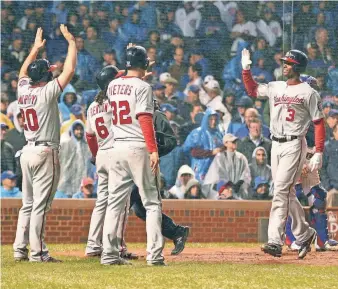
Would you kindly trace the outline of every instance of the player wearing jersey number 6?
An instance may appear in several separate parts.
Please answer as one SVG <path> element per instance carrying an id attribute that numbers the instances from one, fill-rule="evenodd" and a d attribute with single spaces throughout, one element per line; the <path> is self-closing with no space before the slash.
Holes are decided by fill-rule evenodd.
<path id="1" fill-rule="evenodd" d="M 145 75 L 149 62 L 146 51 L 142 46 L 133 46 L 126 49 L 126 62 L 127 74 L 109 83 L 107 94 L 112 110 L 112 126 L 114 137 L 114 145 L 111 164 L 112 176 L 112 182 L 108 189 L 109 191 L 108 201 L 103 231 L 103 251 L 101 257 L 101 264 L 108 265 L 123 265 L 129 263 L 119 257 L 119 244 L 117 236 L 118 225 L 121 213 L 125 208 L 127 200 L 130 196 L 130 191 L 134 183 L 139 189 L 142 201 L 147 213 L 146 221 L 147 241 L 147 264 L 152 265 L 165 265 L 162 253 L 164 241 L 161 231 L 162 211 L 160 194 L 157 187 L 159 156 L 155 136 L 153 120 L 154 107 L 151 86 L 142 80 Z"/>
<path id="2" fill-rule="evenodd" d="M 50 208 L 54 197 L 60 174 L 59 156 L 60 132 L 60 125 L 58 103 L 58 98 L 74 74 L 76 65 L 76 49 L 74 36 L 68 32 L 67 27 L 61 24 L 60 28 L 61 32 L 69 44 L 63 71 L 57 78 L 53 80 L 52 70 L 55 68 L 45 59 L 36 59 L 40 49 L 44 47 L 46 40 L 42 39 L 43 30 L 38 28 L 33 48 L 23 64 L 19 73 L 18 92 L 18 103 L 24 123 L 24 133 L 28 144 L 23 148 L 20 161 L 22 170 L 23 178 L 22 190 L 23 194 L 23 205 L 19 214 L 16 236 L 14 244 L 14 257 L 17 261 L 28 260 L 28 243 L 31 250 L 30 261 L 39 262 L 61 262 L 50 256 L 44 240 L 44 230 L 46 222 L 46 214 Z"/>
<path id="3" fill-rule="evenodd" d="M 281 59 L 283 63 L 283 74 L 288 81 L 274 81 L 267 84 L 258 84 L 253 80 L 250 70 L 251 61 L 249 51 L 245 49 L 242 52 L 243 81 L 247 92 L 251 97 L 265 97 L 269 99 L 271 119 L 270 123 L 271 137 L 273 142 L 271 156 L 272 175 L 274 183 L 274 195 L 270 214 L 268 234 L 268 243 L 261 246 L 264 252 L 277 257 L 281 257 L 285 234 L 285 226 L 288 215 L 292 216 L 292 231 L 300 248 L 297 255 L 301 259 L 305 257 L 316 237 L 316 233 L 305 220 L 304 211 L 296 196 L 294 186 L 300 177 L 305 160 L 307 147 L 305 137 L 307 130 L 312 120 L 315 128 L 315 143 L 316 151 L 309 163 L 311 171 L 321 167 L 325 138 L 325 131 L 321 100 L 319 94 L 309 84 L 300 82 L 300 73 L 304 72 L 308 62 L 307 57 L 303 52 L 296 50 L 291 50 Z"/>

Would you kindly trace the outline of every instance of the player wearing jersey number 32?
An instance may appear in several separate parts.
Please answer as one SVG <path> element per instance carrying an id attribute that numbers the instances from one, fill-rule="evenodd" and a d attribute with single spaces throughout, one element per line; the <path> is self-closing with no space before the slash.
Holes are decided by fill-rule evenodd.
<path id="1" fill-rule="evenodd" d="M 147 212 L 146 220 L 147 242 L 147 265 L 165 265 L 162 253 L 164 245 L 164 239 L 161 232 L 162 214 L 161 200 L 158 188 L 158 170 L 159 158 L 154 129 L 153 118 L 154 108 L 152 92 L 150 85 L 142 80 L 146 72 L 149 62 L 146 51 L 142 46 L 133 46 L 126 49 L 126 75 L 110 82 L 107 90 L 107 94 L 112 110 L 112 127 L 114 138 L 114 146 L 112 150 L 111 173 L 112 181 L 108 188 L 109 193 L 102 239 L 103 251 L 101 257 L 101 264 L 108 265 L 122 265 L 130 264 L 119 256 L 119 245 L 117 234 L 119 220 L 124 209 L 134 182 L 138 188 L 144 206 Z"/>
<path id="2" fill-rule="evenodd" d="M 301 259 L 305 257 L 316 237 L 316 233 L 305 220 L 304 211 L 296 196 L 294 186 L 300 177 L 305 160 L 307 147 L 305 137 L 311 121 L 313 121 L 315 130 L 315 143 L 316 151 L 309 162 L 309 166 L 312 171 L 321 167 L 322 161 L 322 153 L 324 148 L 325 132 L 321 100 L 318 92 L 308 84 L 300 82 L 300 73 L 304 72 L 308 62 L 307 57 L 303 52 L 296 50 L 291 50 L 281 59 L 283 63 L 283 74 L 288 81 L 274 81 L 267 84 L 258 84 L 253 80 L 250 70 L 251 59 L 249 51 L 245 49 L 242 52 L 243 81 L 247 92 L 251 97 L 265 97 L 269 99 L 271 119 L 270 123 L 271 137 L 273 142 L 271 156 L 272 175 L 274 183 L 274 195 L 270 215 L 268 233 L 268 243 L 261 246 L 264 252 L 277 257 L 281 257 L 285 234 L 285 227 L 288 214 L 292 219 L 292 231 L 300 248 L 297 255 Z"/>
<path id="3" fill-rule="evenodd" d="M 49 60 L 43 59 L 35 60 L 39 52 L 44 46 L 46 42 L 42 37 L 43 31 L 38 27 L 33 47 L 20 69 L 18 85 L 18 105 L 24 121 L 24 134 L 28 144 L 23 148 L 20 161 L 23 175 L 22 191 L 23 195 L 23 205 L 19 213 L 16 236 L 14 244 L 14 257 L 16 261 L 28 260 L 28 243 L 30 247 L 30 261 L 39 262 L 61 262 L 50 256 L 44 240 L 44 230 L 46 223 L 46 214 L 50 208 L 54 197 L 60 174 L 59 156 L 60 132 L 60 125 L 58 103 L 58 98 L 74 74 L 76 65 L 77 53 L 74 36 L 69 33 L 67 27 L 61 24 L 60 29 L 62 34 L 68 42 L 68 53 L 64 65 L 63 71 L 54 81 L 52 71 L 55 67 L 49 64 Z"/>

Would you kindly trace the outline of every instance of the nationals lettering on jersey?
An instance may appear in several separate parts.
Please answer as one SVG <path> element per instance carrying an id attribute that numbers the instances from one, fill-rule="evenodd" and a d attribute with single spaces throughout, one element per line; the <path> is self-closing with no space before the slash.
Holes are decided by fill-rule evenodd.
<path id="1" fill-rule="evenodd" d="M 112 125 L 112 119 L 111 108 L 108 100 L 105 100 L 101 105 L 94 101 L 89 107 L 87 111 L 86 133 L 90 135 L 95 134 L 98 142 L 99 149 L 108 149 L 113 147 L 114 140 L 113 136 Z"/>
<path id="2" fill-rule="evenodd" d="M 60 125 L 59 110 L 57 100 L 62 91 L 62 89 L 56 78 L 43 86 L 33 86 L 29 84 L 29 78 L 23 76 L 18 83 L 18 104 L 24 123 L 24 134 L 27 141 L 39 141 L 50 142 L 56 144 L 60 144 Z"/>
<path id="3" fill-rule="evenodd" d="M 110 82 L 107 91 L 107 95 L 109 99 L 112 111 L 112 127 L 115 141 L 140 141 L 144 142 L 144 137 L 141 128 L 137 119 L 137 116 L 144 113 L 153 114 L 154 110 L 152 90 L 150 85 L 138 78 L 134 77 L 123 76 Z"/>
<path id="4" fill-rule="evenodd" d="M 303 83 L 288 86 L 286 82 L 282 81 L 275 81 L 267 84 L 259 84 L 257 92 L 259 97 L 263 97 L 267 96 L 269 98 L 270 112 L 270 126 L 271 134 L 277 137 L 292 136 L 305 136 L 311 121 L 315 121 L 324 117 L 322 110 L 321 99 L 317 91 L 312 88 L 307 83 Z"/>

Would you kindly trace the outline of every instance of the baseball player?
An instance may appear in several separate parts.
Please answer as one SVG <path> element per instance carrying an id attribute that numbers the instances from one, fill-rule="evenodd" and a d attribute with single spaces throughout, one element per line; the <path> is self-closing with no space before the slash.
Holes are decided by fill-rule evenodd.
<path id="1" fill-rule="evenodd" d="M 320 95 L 309 84 L 300 82 L 300 73 L 304 72 L 308 63 L 307 56 L 299 50 L 291 50 L 282 58 L 283 64 L 283 74 L 288 81 L 274 81 L 267 84 L 258 84 L 253 80 L 250 70 L 251 63 L 249 50 L 243 49 L 242 54 L 243 80 L 247 93 L 253 97 L 268 97 L 270 106 L 270 127 L 272 143 L 271 161 L 272 173 L 274 184 L 274 195 L 270 214 L 268 234 L 269 239 L 267 243 L 262 246 L 262 251 L 276 257 L 281 257 L 285 234 L 285 226 L 288 215 L 292 216 L 292 231 L 300 248 L 298 252 L 298 258 L 303 259 L 309 250 L 316 237 L 316 231 L 309 226 L 305 219 L 304 211 L 296 196 L 294 186 L 300 177 L 306 155 L 306 144 L 305 135 L 312 120 L 315 131 L 315 143 L 316 151 L 309 162 L 310 171 L 314 171 L 321 167 L 325 138 L 325 129 Z"/>
<path id="2" fill-rule="evenodd" d="M 19 73 L 18 92 L 18 106 L 24 121 L 24 134 L 28 144 L 22 149 L 21 164 L 23 179 L 22 189 L 23 195 L 23 205 L 19 213 L 16 236 L 14 244 L 14 257 L 16 261 L 28 260 L 28 252 L 27 245 L 30 244 L 30 261 L 39 262 L 62 262 L 51 257 L 44 241 L 44 232 L 46 220 L 46 214 L 51 206 L 59 179 L 60 169 L 58 156 L 60 140 L 60 129 L 59 112 L 57 100 L 63 90 L 70 81 L 75 71 L 77 55 L 74 37 L 62 23 L 59 29 L 68 42 L 68 52 L 63 71 L 57 79 L 53 79 L 52 70 L 56 67 L 50 65 L 49 61 L 45 59 L 36 60 L 39 50 L 43 48 L 46 42 L 42 37 L 42 29 L 38 28 L 33 48 L 23 64 Z"/>
<path id="3" fill-rule="evenodd" d="M 162 213 L 160 194 L 157 187 L 159 156 L 156 141 L 152 116 L 154 112 L 152 92 L 150 85 L 142 80 L 150 63 L 145 49 L 140 46 L 128 47 L 126 54 L 126 62 L 127 74 L 110 82 L 107 93 L 112 110 L 112 117 L 114 140 L 114 146 L 112 150 L 111 167 L 111 182 L 108 186 L 109 192 L 108 201 L 103 230 L 103 251 L 101 257 L 101 264 L 108 265 L 126 265 L 131 264 L 119 256 L 119 244 L 117 236 L 118 225 L 121 213 L 125 208 L 127 200 L 130 196 L 130 191 L 134 183 L 139 189 L 142 201 L 147 213 L 146 221 L 147 241 L 147 265 L 165 265 L 163 254 L 164 239 L 161 233 Z"/>
<path id="4" fill-rule="evenodd" d="M 307 150 L 306 161 L 303 167 L 301 177 L 298 183 L 295 187 L 296 191 L 296 196 L 299 198 L 305 195 L 308 199 L 309 205 L 311 206 L 310 211 L 310 223 L 317 233 L 317 237 L 315 246 L 317 251 L 338 251 L 338 242 L 334 240 L 329 240 L 328 227 L 328 220 L 326 212 L 326 200 L 327 192 L 321 185 L 318 170 L 310 171 L 309 165 L 309 161 L 315 152 L 315 148 L 308 148 Z M 298 251 L 300 247 L 296 244 L 294 235 L 292 233 L 291 226 L 292 220 L 290 216 L 287 221 L 286 230 L 286 235 L 285 244 L 293 251 Z M 302 82 L 306 82 L 312 87 L 318 91 L 318 86 L 316 78 L 306 75 L 301 75 L 300 79 Z"/>

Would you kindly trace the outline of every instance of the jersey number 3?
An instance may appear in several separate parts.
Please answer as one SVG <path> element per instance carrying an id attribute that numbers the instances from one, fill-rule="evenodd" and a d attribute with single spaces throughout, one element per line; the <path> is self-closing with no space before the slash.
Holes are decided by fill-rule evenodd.
<path id="1" fill-rule="evenodd" d="M 21 115 L 23 119 L 24 126 L 24 130 L 29 131 L 27 130 L 33 131 L 37 131 L 39 128 L 38 120 L 36 112 L 33 108 L 30 108 L 30 109 L 23 110 L 25 109 L 20 109 Z"/>
<path id="2" fill-rule="evenodd" d="M 287 112 L 289 113 L 288 117 L 286 117 L 286 121 L 293 122 L 295 117 L 295 110 L 291 108 L 288 108 Z"/>
<path id="3" fill-rule="evenodd" d="M 112 112 L 113 116 L 112 121 L 113 125 L 117 125 L 118 124 L 123 125 L 128 124 L 132 124 L 132 118 L 129 116 L 130 112 L 130 106 L 128 101 L 121 101 L 115 102 L 117 101 L 112 101 L 111 104 Z"/>

